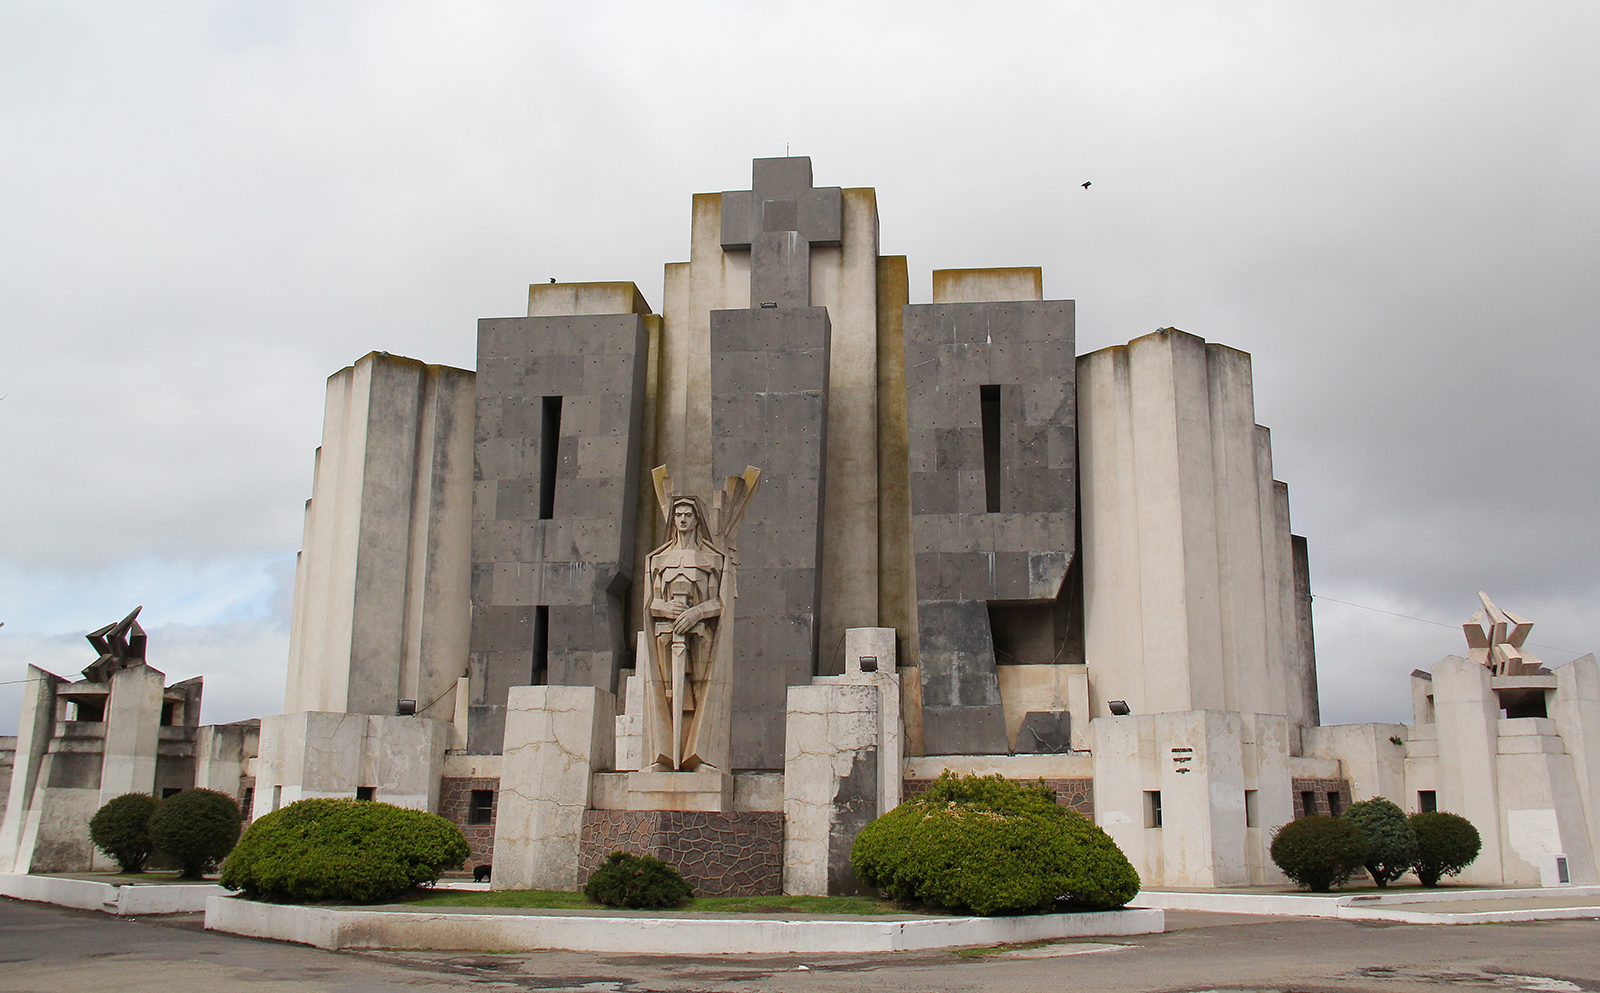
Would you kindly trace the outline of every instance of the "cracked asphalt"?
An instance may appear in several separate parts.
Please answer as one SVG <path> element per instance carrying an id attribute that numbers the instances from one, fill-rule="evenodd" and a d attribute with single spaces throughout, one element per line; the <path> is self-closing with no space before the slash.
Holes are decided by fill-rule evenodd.
<path id="1" fill-rule="evenodd" d="M 1325 991 L 1515 990 L 1600 992 L 1600 921 L 1584 920 L 1507 924 L 1433 926 L 1180 912 L 1169 912 L 1167 934 L 1044 945 L 967 958 L 947 951 L 845 956 L 768 956 L 636 957 L 562 952 L 335 952 L 203 931 L 200 914 L 128 919 L 0 898 L 0 990 L 4 993 L 144 992 L 169 993 L 480 990 L 741 993 L 924 993 L 928 991 L 1123 991 L 1319 993 Z"/>

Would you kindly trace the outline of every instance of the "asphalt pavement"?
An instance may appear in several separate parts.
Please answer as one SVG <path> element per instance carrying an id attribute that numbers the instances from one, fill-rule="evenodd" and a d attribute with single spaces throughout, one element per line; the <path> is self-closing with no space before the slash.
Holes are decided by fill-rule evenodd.
<path id="1" fill-rule="evenodd" d="M 1134 938 L 1067 942 L 969 957 L 946 951 L 848 956 L 723 956 L 656 958 L 570 953 L 335 952 L 203 931 L 200 914 L 130 919 L 0 898 L 0 991 L 7 993 L 257 993 L 345 991 L 511 990 L 641 993 L 652 992 L 867 993 L 1099 991 L 1293 991 L 1529 990 L 1544 993 L 1600 989 L 1600 921 L 1579 920 L 1477 925 L 1416 925 L 1168 911 L 1168 933 Z"/>

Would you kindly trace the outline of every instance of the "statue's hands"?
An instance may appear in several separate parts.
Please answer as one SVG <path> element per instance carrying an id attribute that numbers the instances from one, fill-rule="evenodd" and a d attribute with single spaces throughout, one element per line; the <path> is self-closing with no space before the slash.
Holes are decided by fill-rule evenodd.
<path id="1" fill-rule="evenodd" d="M 684 604 L 675 600 L 668 600 L 654 599 L 651 605 L 651 612 L 653 616 L 672 618 L 678 618 L 689 608 Z"/>
<path id="2" fill-rule="evenodd" d="M 681 610 L 674 623 L 673 628 L 674 634 L 685 634 L 704 617 L 697 606 L 686 610 Z"/>

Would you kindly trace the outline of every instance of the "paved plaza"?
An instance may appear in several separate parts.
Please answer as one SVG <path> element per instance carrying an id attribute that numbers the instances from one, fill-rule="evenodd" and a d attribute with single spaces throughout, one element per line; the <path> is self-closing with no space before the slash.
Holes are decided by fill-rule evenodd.
<path id="1" fill-rule="evenodd" d="M 1600 990 L 1600 921 L 1584 920 L 1461 926 L 1429 926 L 1170 911 L 1167 933 L 1109 941 L 1056 944 L 971 958 L 949 952 L 837 956 L 649 958 L 554 952 L 508 954 L 413 952 L 335 953 L 202 931 L 200 915 L 129 918 L 0 899 L 0 992 L 15 993 L 158 991 L 165 993 L 476 990 L 607 991 L 793 991 L 797 993 L 912 993 L 916 991 L 1227 991 Z"/>

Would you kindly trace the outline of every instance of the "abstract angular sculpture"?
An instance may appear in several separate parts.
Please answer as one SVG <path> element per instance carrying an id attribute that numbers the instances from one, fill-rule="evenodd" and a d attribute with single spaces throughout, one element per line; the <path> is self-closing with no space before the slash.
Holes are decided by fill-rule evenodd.
<path id="1" fill-rule="evenodd" d="M 81 671 L 88 681 L 96 683 L 107 683 L 114 672 L 144 663 L 147 637 L 136 619 L 143 605 L 137 607 L 121 621 L 106 626 L 87 635 L 87 639 L 100 654 L 97 660 Z"/>
<path id="2" fill-rule="evenodd" d="M 656 771 L 713 771 L 730 774 L 734 600 L 737 595 L 735 532 L 748 504 L 759 488 L 760 470 L 748 466 L 742 475 L 729 477 L 709 509 L 700 497 L 676 493 L 663 465 L 652 472 L 657 498 L 671 537 L 648 556 L 644 612 L 649 619 L 648 662 L 644 667 L 647 703 L 643 730 L 646 762 Z"/>
<path id="3" fill-rule="evenodd" d="M 1483 591 L 1478 595 L 1483 606 L 1462 626 L 1469 645 L 1469 659 L 1487 667 L 1497 676 L 1530 675 L 1540 671 L 1543 662 L 1523 647 L 1533 625 L 1532 622 L 1513 613 L 1499 609 Z"/>

